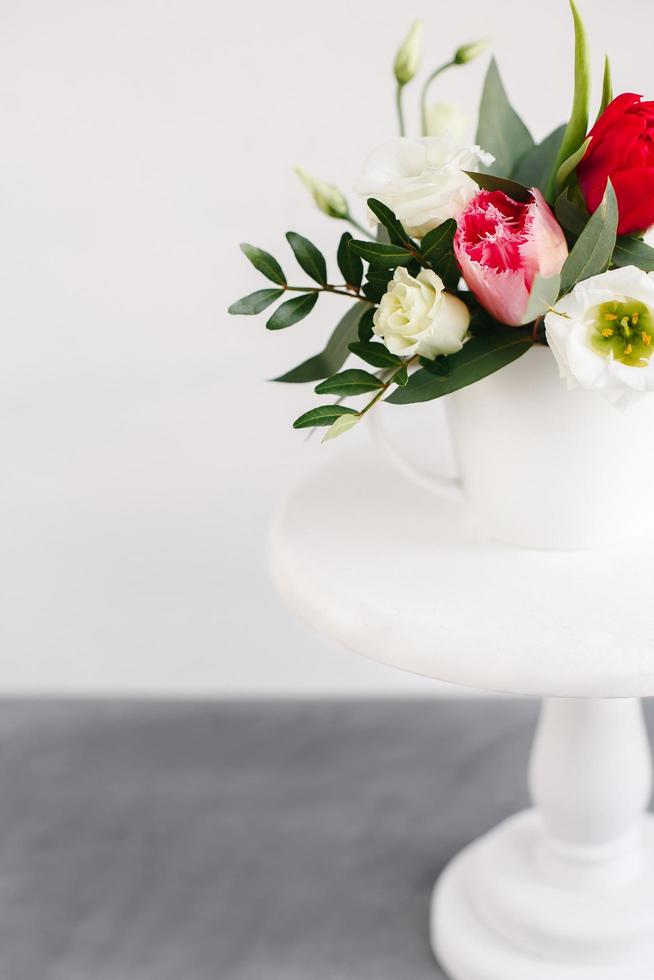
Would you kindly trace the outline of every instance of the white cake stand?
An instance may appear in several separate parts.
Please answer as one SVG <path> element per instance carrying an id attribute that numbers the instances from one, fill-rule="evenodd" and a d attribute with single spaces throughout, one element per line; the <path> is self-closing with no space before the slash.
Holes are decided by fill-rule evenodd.
<path id="1" fill-rule="evenodd" d="M 654 976 L 654 821 L 646 812 L 651 790 L 651 757 L 638 698 L 654 694 L 654 541 L 641 541 L 597 552 L 561 553 L 519 550 L 486 541 L 469 522 L 462 506 L 412 485 L 371 450 L 354 453 L 337 450 L 329 463 L 299 487 L 279 514 L 271 533 L 271 561 L 276 584 L 291 606 L 315 627 L 363 655 L 409 671 L 473 687 L 545 698 L 529 771 L 534 808 L 508 820 L 456 856 L 437 883 L 432 904 L 432 942 L 437 957 L 453 980 L 652 980 Z M 608 520 L 619 520 L 621 507 L 650 507 L 649 488 L 627 489 Z"/>

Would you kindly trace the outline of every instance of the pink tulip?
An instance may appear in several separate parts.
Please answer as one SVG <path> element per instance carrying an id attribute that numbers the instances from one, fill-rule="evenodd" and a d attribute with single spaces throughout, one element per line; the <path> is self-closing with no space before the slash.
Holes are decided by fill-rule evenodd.
<path id="1" fill-rule="evenodd" d="M 549 278 L 560 271 L 568 253 L 566 241 L 563 232 L 539 190 L 532 188 L 530 201 L 523 203 L 516 202 L 501 191 L 481 191 L 469 203 L 460 215 L 454 241 L 454 251 L 466 283 L 481 305 L 497 320 L 509 325 L 519 325 L 523 319 L 534 280 L 537 274 Z"/>

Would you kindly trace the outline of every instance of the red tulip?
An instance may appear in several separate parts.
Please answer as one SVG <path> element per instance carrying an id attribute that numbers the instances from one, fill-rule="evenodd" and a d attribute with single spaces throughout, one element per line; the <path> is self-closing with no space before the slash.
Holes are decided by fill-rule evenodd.
<path id="1" fill-rule="evenodd" d="M 609 177 L 617 197 L 619 215 L 618 234 L 626 234 L 644 231 L 654 224 L 654 102 L 642 102 L 640 95 L 625 93 L 615 98 L 607 107 L 590 131 L 591 142 L 577 169 L 579 184 L 589 212 L 594 212 L 602 201 Z"/>
<path id="2" fill-rule="evenodd" d="M 554 276 L 560 271 L 568 253 L 566 241 L 562 230 L 540 192 L 534 188 L 527 203 L 516 202 L 501 191 L 482 191 L 469 203 L 460 216 L 454 239 L 454 251 L 467 285 L 483 307 L 497 320 L 509 325 L 518 325 L 523 321 L 535 276 Z"/>

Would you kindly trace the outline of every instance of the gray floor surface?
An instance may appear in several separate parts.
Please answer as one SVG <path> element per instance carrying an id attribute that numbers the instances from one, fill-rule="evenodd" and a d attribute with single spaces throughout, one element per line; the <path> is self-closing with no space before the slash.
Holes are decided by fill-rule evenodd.
<path id="1" fill-rule="evenodd" d="M 538 705 L 532 701 L 458 701 L 186 704 L 118 703 L 4 703 L 0 711 L 0 980 L 437 980 L 442 977 L 430 954 L 426 927 L 432 883 L 448 859 L 464 844 L 527 802 L 525 771 Z"/>

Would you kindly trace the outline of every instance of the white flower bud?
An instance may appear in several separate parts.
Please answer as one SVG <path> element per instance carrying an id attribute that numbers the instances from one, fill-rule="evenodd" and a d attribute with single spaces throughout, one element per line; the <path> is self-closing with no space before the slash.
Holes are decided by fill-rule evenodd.
<path id="1" fill-rule="evenodd" d="M 423 25 L 421 21 L 416 21 L 412 26 L 406 39 L 398 51 L 394 67 L 395 76 L 399 85 L 403 86 L 412 80 L 419 69 L 422 55 L 422 45 Z"/>
<path id="2" fill-rule="evenodd" d="M 469 44 L 463 45 L 456 50 L 453 61 L 457 64 L 461 65 L 474 60 L 486 50 L 488 46 L 488 41 L 484 39 Z"/>
<path id="3" fill-rule="evenodd" d="M 296 167 L 295 172 L 309 192 L 318 208 L 330 217 L 345 219 L 349 214 L 349 208 L 343 195 L 337 187 L 311 175 L 301 167 Z"/>

